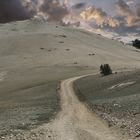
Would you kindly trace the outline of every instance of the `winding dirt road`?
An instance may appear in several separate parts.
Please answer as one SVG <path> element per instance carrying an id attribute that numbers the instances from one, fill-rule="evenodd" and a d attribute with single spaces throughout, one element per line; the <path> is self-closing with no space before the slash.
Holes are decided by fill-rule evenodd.
<path id="1" fill-rule="evenodd" d="M 130 140 L 127 138 L 125 138 L 117 132 L 108 128 L 107 124 L 101 120 L 98 116 L 89 110 L 84 104 L 79 101 L 74 92 L 73 87 L 73 82 L 82 77 L 74 77 L 76 78 L 72 78 L 62 81 L 61 86 L 60 96 L 61 98 L 61 110 L 54 120 L 47 124 L 45 124 L 34 130 L 28 131 L 27 132 L 22 134 L 18 134 L 17 136 L 11 135 L 13 136 L 3 137 L 2 140 L 18 140 L 16 139 L 25 140 Z"/>
<path id="2" fill-rule="evenodd" d="M 125 140 L 125 138 L 123 138 L 119 135 L 113 131 L 108 128 L 106 124 L 93 113 L 89 111 L 87 107 L 82 103 L 79 101 L 75 94 L 72 86 L 73 82 L 79 78 L 81 77 L 77 77 L 75 78 L 67 79 L 61 83 L 61 90 L 60 94 L 61 98 L 61 106 L 62 110 L 61 111 L 58 115 L 55 120 L 50 123 L 46 126 L 49 130 L 51 133 L 51 138 L 47 136 L 46 137 L 47 140 L 93 140 Z"/>

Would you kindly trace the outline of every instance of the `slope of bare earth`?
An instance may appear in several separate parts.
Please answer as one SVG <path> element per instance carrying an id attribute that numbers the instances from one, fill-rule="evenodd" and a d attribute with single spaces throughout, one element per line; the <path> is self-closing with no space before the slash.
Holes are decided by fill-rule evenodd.
<path id="1" fill-rule="evenodd" d="M 108 122 L 109 127 L 116 127 L 120 129 L 123 134 L 128 134 L 132 138 L 140 139 L 140 91 L 140 72 L 138 71 L 135 71 L 131 72 L 124 72 L 103 77 L 103 76 L 98 75 L 90 76 L 83 78 L 80 79 L 74 82 L 74 84 L 75 90 L 80 100 L 88 104 L 91 110 L 92 110 L 98 114 L 104 119 Z"/>
<path id="2" fill-rule="evenodd" d="M 58 92 L 58 87 L 61 80 L 71 77 L 90 73 L 97 72 L 99 67 L 101 63 L 109 63 L 114 70 L 134 69 L 140 67 L 140 52 L 133 48 L 129 46 L 124 46 L 120 43 L 86 31 L 69 27 L 64 27 L 51 23 L 42 23 L 35 21 L 23 21 L 21 22 L 15 22 L 7 24 L 0 24 L 0 135 L 3 136 L 8 134 L 15 133 L 15 135 L 21 131 L 26 130 L 40 124 L 44 123 L 52 118 L 60 109 L 60 98 Z"/>
<path id="3" fill-rule="evenodd" d="M 13 134 L 9 136 L 3 137 L 3 139 L 8 140 L 22 139 L 26 140 L 30 139 L 31 140 L 67 140 L 96 140 L 130 140 L 128 137 L 121 135 L 117 132 L 109 128 L 106 123 L 101 120 L 96 114 L 91 112 L 84 104 L 79 101 L 74 92 L 73 87 L 73 81 L 74 81 L 81 77 L 74 77 L 76 78 L 72 78 L 62 81 L 61 86 L 60 96 L 61 98 L 61 109 L 62 109 L 56 117 L 51 123 L 45 124 L 41 126 L 36 129 L 33 129 L 22 133 L 18 133 L 18 135 L 13 135 Z"/>

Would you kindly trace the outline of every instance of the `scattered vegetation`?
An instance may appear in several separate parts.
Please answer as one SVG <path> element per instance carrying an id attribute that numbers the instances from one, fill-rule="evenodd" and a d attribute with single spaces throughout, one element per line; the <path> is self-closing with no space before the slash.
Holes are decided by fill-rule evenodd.
<path id="1" fill-rule="evenodd" d="M 63 41 L 59 41 L 59 43 L 65 43 Z"/>
<path id="2" fill-rule="evenodd" d="M 66 51 L 70 51 L 70 49 L 66 49 Z"/>
<path id="3" fill-rule="evenodd" d="M 96 53 L 93 53 L 89 54 L 89 56 L 94 56 L 95 54 Z"/>
<path id="4" fill-rule="evenodd" d="M 78 62 L 74 62 L 74 64 L 78 64 Z"/>
<path id="5" fill-rule="evenodd" d="M 105 65 L 101 65 L 100 68 L 100 73 L 105 76 L 105 75 L 109 75 L 113 73 L 112 72 L 110 65 L 109 67 L 109 64 L 103 64 Z"/>
<path id="6" fill-rule="evenodd" d="M 138 48 L 139 50 L 140 48 L 140 40 L 136 39 L 135 41 L 132 41 L 134 47 Z"/>
<path id="7" fill-rule="evenodd" d="M 55 37 L 67 38 L 67 36 L 63 34 L 59 34 L 61 35 L 55 35 Z M 56 28 L 58 28 L 57 26 Z"/>
<path id="8" fill-rule="evenodd" d="M 50 49 L 47 51 L 51 52 L 53 50 Z"/>

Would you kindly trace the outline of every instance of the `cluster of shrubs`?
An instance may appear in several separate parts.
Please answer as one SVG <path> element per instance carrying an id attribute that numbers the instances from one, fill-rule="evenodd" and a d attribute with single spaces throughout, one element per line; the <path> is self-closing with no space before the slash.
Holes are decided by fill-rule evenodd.
<path id="1" fill-rule="evenodd" d="M 110 66 L 108 65 L 110 64 L 103 64 L 105 65 L 101 65 L 100 68 L 100 73 L 105 76 L 108 75 L 112 74 L 112 70 Z"/>
<path id="2" fill-rule="evenodd" d="M 134 47 L 138 48 L 139 50 L 140 48 L 140 40 L 136 39 L 137 40 L 132 41 Z"/>

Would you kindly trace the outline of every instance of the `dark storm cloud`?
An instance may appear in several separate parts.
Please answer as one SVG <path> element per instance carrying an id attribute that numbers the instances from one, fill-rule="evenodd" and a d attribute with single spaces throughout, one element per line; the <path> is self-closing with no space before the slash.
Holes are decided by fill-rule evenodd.
<path id="1" fill-rule="evenodd" d="M 137 9 L 137 14 L 134 13 L 127 3 L 123 0 L 118 0 L 118 2 L 116 4 L 118 12 L 123 18 L 124 16 L 124 18 L 126 22 L 127 26 L 132 26 L 139 25 L 140 23 L 140 17 L 138 16 L 139 14 L 139 6 Z"/>
<path id="2" fill-rule="evenodd" d="M 139 16 L 140 18 L 140 2 L 137 6 L 136 4 L 137 12 L 137 16 Z"/>
<path id="3" fill-rule="evenodd" d="M 63 4 L 60 3 L 59 0 L 0 0 L 0 23 L 4 23 L 13 21 L 29 19 L 35 16 L 39 16 L 40 12 L 41 14 L 41 16 L 45 17 L 50 21 L 61 21 L 68 13 L 67 7 Z"/>
<path id="4" fill-rule="evenodd" d="M 125 36 L 129 34 L 135 34 L 140 35 L 140 29 L 138 25 L 132 26 L 128 27 L 130 26 L 124 26 L 124 24 L 123 24 L 118 28 L 116 28 L 112 30 L 110 28 L 110 31 L 118 33 L 118 34 L 123 36 L 124 35 Z"/>
<path id="5" fill-rule="evenodd" d="M 66 6 L 65 5 L 60 3 L 59 0 L 54 0 L 56 1 L 52 0 L 43 0 L 43 2 L 39 8 L 39 11 L 43 13 L 42 14 L 46 15 L 48 20 L 51 21 L 62 21 L 63 18 L 69 13 Z"/>
<path id="6" fill-rule="evenodd" d="M 86 6 L 86 3 L 78 3 L 72 6 L 73 9 L 78 9 L 82 8 Z"/>
<path id="7" fill-rule="evenodd" d="M 0 0 L 0 22 L 3 23 L 13 21 L 19 20 L 23 20 L 28 19 L 32 17 L 32 13 L 28 12 L 28 10 L 22 6 L 22 4 L 20 0 Z"/>

